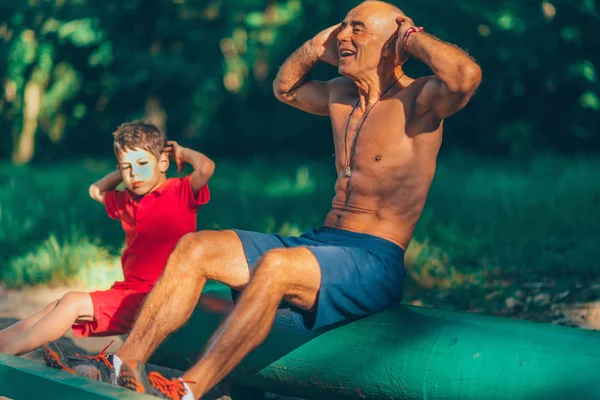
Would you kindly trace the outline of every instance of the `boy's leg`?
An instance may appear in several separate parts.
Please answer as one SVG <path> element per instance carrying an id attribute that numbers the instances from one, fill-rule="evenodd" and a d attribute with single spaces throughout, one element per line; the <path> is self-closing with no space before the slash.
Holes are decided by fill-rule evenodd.
<path id="1" fill-rule="evenodd" d="M 54 309 L 59 300 L 56 300 L 48 305 L 43 309 L 15 323 L 0 331 L 0 343 L 8 340 L 14 337 L 23 332 L 36 323 L 42 318 Z"/>
<path id="2" fill-rule="evenodd" d="M 80 318 L 93 318 L 94 310 L 92 300 L 89 293 L 79 292 L 69 292 L 62 297 L 53 309 L 35 323 L 16 336 L 0 344 L 0 352 L 15 355 L 22 355 L 31 351 L 51 341 L 57 340 L 62 336 L 71 328 L 72 324 Z"/>
<path id="3" fill-rule="evenodd" d="M 123 360 L 138 360 L 145 363 L 158 346 L 167 336 L 185 323 L 189 318 L 198 302 L 202 291 L 207 280 L 216 280 L 236 289 L 241 289 L 247 284 L 250 274 L 243 247 L 238 235 L 232 231 L 202 231 L 185 235 L 179 242 L 168 260 L 165 270 L 149 295 L 126 341 L 116 355 Z"/>

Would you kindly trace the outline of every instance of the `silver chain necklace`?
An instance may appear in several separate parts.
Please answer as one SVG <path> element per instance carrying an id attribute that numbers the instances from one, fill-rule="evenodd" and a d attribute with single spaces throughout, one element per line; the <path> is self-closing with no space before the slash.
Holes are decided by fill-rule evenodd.
<path id="1" fill-rule="evenodd" d="M 355 153 L 357 141 L 362 127 L 368 115 L 371 111 L 378 103 L 383 97 L 405 74 L 404 72 L 400 77 L 393 81 L 391 85 L 385 90 L 373 105 L 366 111 L 364 116 L 360 124 L 352 144 L 349 159 L 347 153 L 347 137 L 350 119 L 354 113 L 360 102 L 360 98 L 354 106 L 348 118 L 347 124 L 345 130 L 344 140 L 345 152 L 345 166 L 342 172 L 342 176 L 345 178 L 350 178 L 352 175 L 352 161 Z"/>

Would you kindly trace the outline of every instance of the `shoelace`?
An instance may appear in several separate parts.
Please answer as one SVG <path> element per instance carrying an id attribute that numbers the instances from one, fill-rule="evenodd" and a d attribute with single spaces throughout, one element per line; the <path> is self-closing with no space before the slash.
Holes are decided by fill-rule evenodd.
<path id="1" fill-rule="evenodd" d="M 110 362 L 108 359 L 109 354 L 105 352 L 112 344 L 114 341 L 113 339 L 98 355 L 94 356 L 84 355 L 80 355 L 79 353 L 75 353 L 75 356 L 86 358 L 92 360 L 93 360 L 99 363 L 102 362 L 108 367 L 111 369 L 114 369 L 114 367 Z"/>
<path id="2" fill-rule="evenodd" d="M 176 379 L 171 380 L 164 377 L 160 374 L 153 371 L 148 373 L 148 378 L 152 386 L 170 399 L 176 400 L 180 400 L 187 392 L 184 383 L 195 383 L 193 382 Z"/>

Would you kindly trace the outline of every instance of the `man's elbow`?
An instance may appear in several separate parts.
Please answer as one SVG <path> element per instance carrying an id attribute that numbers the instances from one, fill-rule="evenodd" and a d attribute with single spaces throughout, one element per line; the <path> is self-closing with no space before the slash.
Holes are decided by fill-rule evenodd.
<path id="1" fill-rule="evenodd" d="M 288 91 L 285 90 L 277 79 L 273 81 L 273 92 L 275 97 L 280 101 L 285 103 L 289 103 L 293 98 Z"/>
<path id="2" fill-rule="evenodd" d="M 480 66 L 473 62 L 461 66 L 459 70 L 459 74 L 460 78 L 456 86 L 456 91 L 461 93 L 468 94 L 472 94 L 476 91 L 480 84 L 482 79 L 482 72 Z"/>

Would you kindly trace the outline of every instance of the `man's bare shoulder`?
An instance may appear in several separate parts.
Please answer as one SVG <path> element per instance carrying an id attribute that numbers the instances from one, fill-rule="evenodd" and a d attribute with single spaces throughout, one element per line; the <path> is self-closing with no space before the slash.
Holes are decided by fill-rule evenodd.
<path id="1" fill-rule="evenodd" d="M 417 78 L 405 88 L 399 92 L 398 97 L 399 98 L 403 97 L 404 101 L 410 105 L 409 107 L 410 113 L 407 119 L 407 134 L 410 134 L 409 130 L 414 130 L 418 132 L 424 131 L 428 132 L 439 129 L 443 120 L 433 116 L 428 110 L 419 105 L 419 96 L 423 91 L 426 85 L 433 80 L 438 79 L 432 75 Z"/>
<path id="2" fill-rule="evenodd" d="M 409 94 L 412 96 L 416 96 L 422 90 L 426 83 L 435 78 L 432 74 L 431 76 L 425 76 L 414 79 L 412 83 L 411 83 L 398 93 L 398 97 L 403 94 L 405 95 Z"/>
<path id="3" fill-rule="evenodd" d="M 350 79 L 346 77 L 341 76 L 332 79 L 328 82 L 328 86 L 332 89 L 336 90 L 334 89 L 340 90 L 352 88 L 354 90 L 356 90 L 356 84 Z"/>
<path id="4" fill-rule="evenodd" d="M 343 102 L 347 102 L 348 98 L 356 98 L 357 94 L 357 87 L 355 83 L 350 79 L 345 77 L 338 77 L 333 79 L 328 82 L 328 88 L 330 96 L 331 103 Z"/>

